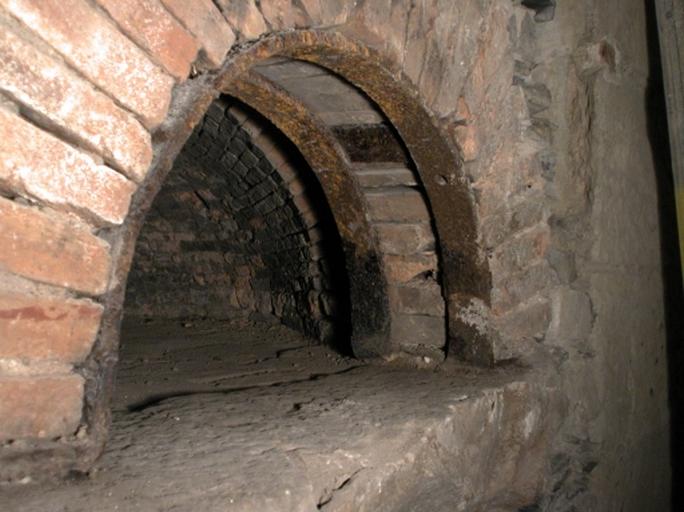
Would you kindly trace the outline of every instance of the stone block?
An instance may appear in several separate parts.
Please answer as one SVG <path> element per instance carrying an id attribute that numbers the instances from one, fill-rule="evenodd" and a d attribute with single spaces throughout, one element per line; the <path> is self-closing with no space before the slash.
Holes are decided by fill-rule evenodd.
<path id="1" fill-rule="evenodd" d="M 391 166 L 361 166 L 356 164 L 354 168 L 354 173 L 363 188 L 378 188 L 398 186 L 416 186 L 417 182 L 414 173 L 411 169 L 397 165 Z"/>
<path id="2" fill-rule="evenodd" d="M 551 318 L 546 339 L 548 343 L 562 345 L 574 342 L 585 342 L 590 335 L 594 320 L 594 316 L 590 297 L 585 293 L 566 286 L 561 286 L 551 292 Z"/>
<path id="3" fill-rule="evenodd" d="M 65 133 L 89 149 L 101 155 L 114 166 L 136 181 L 143 179 L 151 162 L 152 154 L 150 135 L 132 115 L 116 105 L 112 99 L 96 90 L 91 84 L 82 79 L 57 60 L 45 55 L 13 33 L 9 27 L 3 26 L 0 32 L 0 90 L 39 115 L 43 116 Z"/>
<path id="4" fill-rule="evenodd" d="M 159 125 L 168 111 L 174 80 L 153 63 L 146 54 L 85 0 L 0 0 L 0 4 L 16 18 L 22 21 L 37 36 L 48 43 L 85 76 L 128 108 L 139 115 L 147 127 L 155 127 Z"/>
<path id="5" fill-rule="evenodd" d="M 0 419 L 0 441 L 33 438 L 51 439 L 68 436 L 75 433 L 81 420 L 84 382 L 80 375 L 61 375 L 59 376 L 33 377 L 0 377 Z"/>
<path id="6" fill-rule="evenodd" d="M 557 284 L 557 277 L 545 259 L 520 272 L 509 274 L 495 275 L 492 292 L 492 310 L 497 316 L 517 307 L 538 293 L 548 289 Z"/>
<path id="7" fill-rule="evenodd" d="M 228 51 L 236 40 L 233 32 L 221 13 L 211 0 L 196 0 L 192 3 L 185 0 L 160 0 L 167 8 L 197 39 L 201 43 L 204 55 L 211 66 L 216 67 L 221 65 Z"/>
<path id="8" fill-rule="evenodd" d="M 424 199 L 421 193 L 415 190 L 409 189 L 402 190 L 392 189 L 385 190 L 374 190 L 366 193 L 371 219 L 375 222 L 399 222 L 408 223 L 429 222 L 431 217 Z"/>
<path id="9" fill-rule="evenodd" d="M 58 216 L 52 216 L 35 208 L 24 206 L 5 199 L 0 199 L 0 270 L 6 270 L 42 282 L 59 286 L 94 295 L 100 295 L 106 291 L 109 276 L 110 264 L 109 247 L 107 243 L 95 236 L 84 226 L 70 223 Z"/>
<path id="10" fill-rule="evenodd" d="M 59 209 L 66 209 L 82 214 L 98 223 L 121 224 L 127 215 L 132 195 L 136 188 L 135 184 L 108 167 L 98 164 L 90 157 L 6 110 L 0 108 L 0 137 L 3 141 L 0 151 L 0 185 L 27 197 L 38 199 Z"/>
<path id="11" fill-rule="evenodd" d="M 407 283 L 415 279 L 424 279 L 424 277 L 429 275 L 433 276 L 437 275 L 438 263 L 436 254 L 432 252 L 407 255 L 400 255 L 384 254 L 383 259 L 387 279 L 391 282 L 402 283 Z"/>
<path id="12" fill-rule="evenodd" d="M 502 316 L 494 318 L 494 322 L 501 337 L 510 348 L 512 353 L 516 353 L 516 349 L 523 349 L 521 342 L 530 341 L 541 341 L 544 337 L 548 328 L 551 317 L 551 309 L 548 299 L 541 297 L 535 297 L 526 303 Z"/>
<path id="13" fill-rule="evenodd" d="M 194 37 L 186 31 L 182 25 L 164 8 L 158 0 L 96 0 L 107 11 L 129 37 L 148 51 L 157 62 L 161 64 L 168 73 L 181 80 L 185 79 L 189 73 L 191 63 L 195 60 L 198 50 L 198 44 Z"/>
<path id="14" fill-rule="evenodd" d="M 0 292 L 0 358 L 10 358 L 34 361 L 53 361 L 69 364 L 76 364 L 82 362 L 90 351 L 98 331 L 103 309 L 101 305 L 88 300 L 83 300 L 33 297 L 12 292 Z"/>
<path id="15" fill-rule="evenodd" d="M 445 302 L 442 296 L 440 284 L 433 280 L 426 280 L 423 282 L 417 283 L 413 283 L 409 285 L 394 285 L 388 287 L 388 291 L 390 308 L 396 312 L 414 315 L 429 315 L 444 318 L 445 312 Z"/>
<path id="16" fill-rule="evenodd" d="M 390 337 L 392 344 L 402 347 L 414 347 L 419 346 L 443 348 L 446 341 L 446 320 L 442 317 L 429 316 L 423 315 L 401 314 L 393 314 L 391 320 Z"/>
<path id="17" fill-rule="evenodd" d="M 538 261 L 546 255 L 550 244 L 550 234 L 548 225 L 544 222 L 530 229 L 511 237 L 494 251 L 493 255 L 490 261 L 490 267 L 492 270 L 499 269 L 503 272 L 509 273 L 518 271 L 530 266 L 533 262 Z"/>
<path id="18" fill-rule="evenodd" d="M 429 224 L 378 223 L 374 225 L 378 238 L 381 251 L 386 254 L 399 255 L 409 255 L 426 251 L 433 251 L 435 248 L 435 239 Z"/>

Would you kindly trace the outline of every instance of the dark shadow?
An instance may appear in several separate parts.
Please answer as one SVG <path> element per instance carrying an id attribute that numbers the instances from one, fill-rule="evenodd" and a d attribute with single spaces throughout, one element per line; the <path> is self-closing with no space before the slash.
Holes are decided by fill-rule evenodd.
<path id="1" fill-rule="evenodd" d="M 675 197 L 668 131 L 668 125 L 656 15 L 654 2 L 646 0 L 649 61 L 649 79 L 645 101 L 648 115 L 648 127 L 658 187 L 660 228 L 667 342 L 671 428 L 672 500 L 672 510 L 684 510 L 684 489 L 676 483 L 684 480 L 684 440 L 679 434 L 684 431 L 684 373 L 680 370 L 684 365 L 684 350 L 681 342 L 684 337 L 684 298 L 679 249 Z"/>
<path id="2" fill-rule="evenodd" d="M 336 225 L 334 217 L 324 191 L 317 177 L 295 144 L 288 139 L 270 120 L 248 105 L 235 98 L 227 96 L 230 102 L 237 104 L 263 127 L 267 127 L 271 132 L 280 134 L 279 141 L 282 148 L 288 155 L 293 166 L 303 172 L 298 175 L 306 187 L 308 198 L 316 212 L 320 223 L 318 227 L 327 235 L 320 241 L 327 265 L 327 276 L 335 292 L 336 308 L 332 335 L 325 340 L 335 350 L 346 356 L 353 356 L 351 344 L 351 337 L 352 333 L 349 272 L 347 268 L 343 248 L 343 243 Z M 291 327 L 297 329 L 293 324 Z"/>

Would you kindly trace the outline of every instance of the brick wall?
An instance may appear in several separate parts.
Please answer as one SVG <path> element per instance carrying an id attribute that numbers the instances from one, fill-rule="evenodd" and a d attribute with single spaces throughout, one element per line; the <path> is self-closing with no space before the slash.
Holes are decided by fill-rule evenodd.
<path id="1" fill-rule="evenodd" d="M 226 98 L 214 102 L 187 142 L 154 202 L 139 237 L 126 293 L 126 315 L 130 317 L 247 319 L 275 317 L 290 326 L 318 338 L 329 340 L 335 335 L 341 339 L 348 336 L 348 319 L 344 311 L 344 301 L 348 300 L 342 251 L 333 219 L 316 178 L 293 146 L 273 127 L 255 112 Z"/>
<path id="2" fill-rule="evenodd" d="M 44 471 L 86 468 L 102 447 L 107 427 L 107 399 L 116 351 L 123 290 L 134 240 L 145 212 L 180 149 L 218 91 L 215 85 L 243 72 L 260 59 L 277 53 L 279 44 L 298 47 L 302 58 L 319 59 L 363 88 L 395 124 L 415 160 L 424 190 L 411 192 L 415 203 L 431 207 L 441 231 L 436 252 L 447 257 L 440 268 L 456 285 L 448 289 L 449 317 L 452 337 L 465 325 L 496 344 L 493 359 L 525 353 L 510 335 L 533 339 L 544 327 L 535 322 L 531 336 L 519 301 L 538 300 L 542 313 L 548 302 L 541 290 L 551 282 L 544 261 L 545 215 L 534 215 L 532 205 L 543 204 L 535 155 L 537 150 L 522 129 L 528 117 L 527 106 L 513 81 L 512 28 L 529 14 L 502 1 L 473 0 L 441 10 L 422 4 L 414 9 L 405 1 L 380 9 L 376 3 L 329 0 L 302 5 L 278 1 L 247 2 L 154 0 L 115 2 L 107 0 L 0 0 L 0 196 L 0 288 L 2 308 L 0 331 L 7 340 L 0 347 L 0 384 L 18 399 L 29 394 L 36 404 L 55 404 L 51 407 L 15 408 L 3 423 L 0 439 L 16 441 L 0 455 L 19 462 L 1 465 L 4 480 L 31 472 L 33 449 L 49 449 L 55 438 L 64 438 L 65 455 L 37 463 Z M 242 192 L 276 190 L 270 198 L 285 203 L 266 213 L 253 196 L 253 214 L 241 219 L 233 205 L 217 207 L 225 198 L 207 193 L 203 176 L 180 158 L 141 238 L 129 296 L 142 315 L 174 303 L 144 262 L 155 236 L 162 237 L 178 263 L 201 262 L 200 270 L 168 274 L 198 287 L 213 284 L 221 306 L 272 313 L 296 324 L 305 311 L 320 324 L 335 308 L 325 293 L 328 286 L 310 263 L 305 273 L 303 261 L 315 262 L 321 243 L 309 218 L 308 201 L 275 158 L 268 159 L 277 171 Z M 281 212 L 298 226 L 288 251 L 302 278 L 275 279 L 266 244 L 243 251 L 221 249 L 223 264 L 235 266 L 233 272 L 218 268 L 218 251 L 198 251 L 224 240 L 217 227 L 230 207 L 235 233 L 256 238 L 275 235 L 249 221 Z M 409 234 L 397 233 L 392 219 L 383 219 L 380 253 L 396 281 L 425 274 L 431 291 L 435 257 L 409 262 L 396 243 L 416 241 L 411 251 L 432 252 L 433 233 L 408 226 Z M 164 224 L 164 201 L 184 207 L 209 240 L 185 236 Z M 286 34 L 261 55 L 245 44 L 275 30 Z M 64 384 L 64 403 L 58 402 L 44 379 Z M 196 292 L 192 314 L 214 314 Z M 246 269 L 241 303 L 234 280 L 243 261 Z M 343 31 L 297 34 L 289 29 L 340 27 Z M 397 293 L 392 300 L 396 308 L 412 303 L 414 297 Z M 520 328 L 498 337 L 497 319 Z M 459 143 L 467 167 L 462 168 L 450 143 Z M 382 197 L 374 207 L 377 215 L 384 206 L 395 208 Z M 447 155 L 448 166 L 435 162 L 431 154 Z M 217 71 L 232 47 L 231 66 Z M 428 211 L 422 205 L 420 223 L 429 225 Z M 173 192 L 176 176 L 191 176 Z M 265 148 L 258 134 L 250 134 L 256 147 Z M 319 54 L 305 50 L 316 39 Z M 362 206 L 358 218 L 371 218 Z M 534 262 L 515 254 L 534 254 Z M 287 183 L 293 208 L 281 183 Z M 503 224 L 511 229 L 494 237 Z M 488 280 L 488 260 L 495 275 Z M 384 251 L 393 244 L 398 255 Z M 302 291 L 291 287 L 303 280 Z"/>

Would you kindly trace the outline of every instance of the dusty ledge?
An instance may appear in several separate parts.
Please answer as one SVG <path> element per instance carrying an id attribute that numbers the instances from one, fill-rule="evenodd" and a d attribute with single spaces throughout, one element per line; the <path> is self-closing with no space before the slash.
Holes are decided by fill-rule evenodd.
<path id="1" fill-rule="evenodd" d="M 444 366 L 436 371 L 360 365 L 319 346 L 310 346 L 291 331 L 276 326 L 248 332 L 229 348 L 219 343 L 226 329 L 202 327 L 193 336 L 190 330 L 161 331 L 166 338 L 164 350 L 153 352 L 156 342 L 140 329 L 129 352 L 124 345 L 118 400 L 115 404 L 112 434 L 106 453 L 89 476 L 61 484 L 38 486 L 32 484 L 0 490 L 5 510 L 132 510 L 277 511 L 514 510 L 534 503 L 540 489 L 548 437 L 555 423 L 556 405 L 553 389 L 535 379 L 535 372 L 514 367 L 484 372 Z M 220 348 L 227 364 L 214 353 Z"/>

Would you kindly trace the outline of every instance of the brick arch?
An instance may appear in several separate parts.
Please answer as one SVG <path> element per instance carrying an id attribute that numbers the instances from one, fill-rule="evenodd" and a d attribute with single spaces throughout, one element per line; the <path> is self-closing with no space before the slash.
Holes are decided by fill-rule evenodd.
<path id="1" fill-rule="evenodd" d="M 370 46 L 337 31 L 299 30 L 266 37 L 251 47 L 229 58 L 217 82 L 218 89 L 244 88 L 247 81 L 254 87 L 256 81 L 252 69 L 273 58 L 282 57 L 312 63 L 334 72 L 364 92 L 397 132 L 406 148 L 417 173 L 418 184 L 425 196 L 435 228 L 444 296 L 449 298 L 448 326 L 451 348 L 464 359 L 489 364 L 493 359 L 492 332 L 489 327 L 489 308 L 492 283 L 487 261 L 479 245 L 477 217 L 471 188 L 463 170 L 459 151 L 442 131 L 431 113 L 426 109 L 420 95 L 398 66 Z"/>
<path id="2" fill-rule="evenodd" d="M 222 96 L 213 102 L 176 159 L 148 213 L 137 240 L 133 262 L 127 281 L 124 315 L 133 325 L 141 321 L 211 319 L 242 323 L 246 321 L 279 322 L 348 353 L 348 288 L 339 239 L 325 198 L 313 175 L 297 150 L 269 122 L 235 99 Z"/>
<path id="3" fill-rule="evenodd" d="M 487 303 L 489 290 L 487 266 L 479 263 L 475 221 L 471 198 L 456 155 L 410 85 L 379 53 L 338 33 L 299 31 L 276 35 L 230 57 L 217 79 L 214 73 L 234 41 L 233 33 L 210 1 L 191 13 L 182 2 L 167 0 L 155 15 L 165 22 L 164 42 L 138 25 L 131 13 L 118 10 L 116 2 L 64 2 L 24 0 L 2 4 L 2 50 L 9 63 L 3 70 L 0 121 L 4 148 L 0 191 L 0 242 L 9 249 L 0 254 L 2 321 L 0 328 L 5 342 L 0 358 L 9 362 L 0 378 L 0 392 L 7 398 L 0 406 L 0 478 L 7 480 L 40 471 L 61 473 L 87 469 L 103 449 L 109 422 L 108 395 L 112 389 L 125 284 L 136 238 L 145 214 L 182 146 L 220 90 L 257 62 L 278 54 L 328 67 L 363 90 L 377 104 L 398 131 L 419 171 L 436 222 L 447 293 L 466 307 L 474 299 Z M 466 329 L 453 331 L 466 347 L 486 346 L 485 341 Z M 82 35 L 84 26 L 98 35 L 99 47 Z M 78 20 L 79 32 L 63 20 L 65 11 Z M 168 55 L 168 44 L 182 44 L 184 52 Z M 461 317 L 452 309 L 449 321 Z M 192 80 L 184 79 L 193 69 Z"/>

